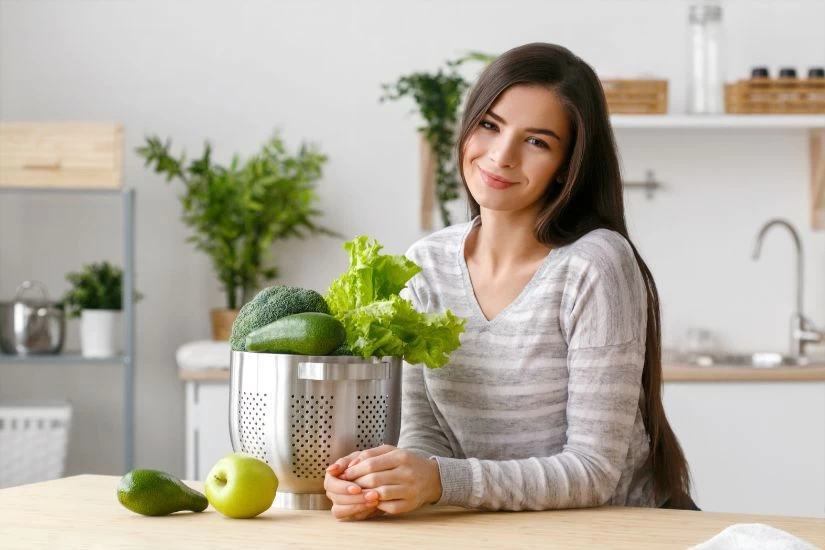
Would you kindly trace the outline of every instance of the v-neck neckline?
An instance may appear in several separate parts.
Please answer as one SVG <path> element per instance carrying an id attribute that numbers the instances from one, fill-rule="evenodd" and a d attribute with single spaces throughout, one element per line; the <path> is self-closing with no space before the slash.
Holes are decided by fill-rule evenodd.
<path id="1" fill-rule="evenodd" d="M 516 297 L 496 314 L 492 319 L 488 319 L 482 309 L 475 294 L 465 256 L 466 241 L 471 231 L 481 224 L 479 215 L 470 221 L 461 238 L 457 259 L 464 283 L 465 297 L 474 316 L 486 327 L 493 326 L 504 317 L 529 295 L 540 279 L 550 262 L 556 255 L 552 249 L 543 260 L 533 275 Z"/>

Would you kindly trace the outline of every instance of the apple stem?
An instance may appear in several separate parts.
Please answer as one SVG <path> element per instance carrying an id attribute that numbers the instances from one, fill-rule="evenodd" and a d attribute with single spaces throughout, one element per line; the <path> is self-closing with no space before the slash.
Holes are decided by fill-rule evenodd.
<path id="1" fill-rule="evenodd" d="M 222 486 L 226 484 L 226 479 L 220 475 L 218 474 L 214 474 L 213 477 L 218 483 Z"/>

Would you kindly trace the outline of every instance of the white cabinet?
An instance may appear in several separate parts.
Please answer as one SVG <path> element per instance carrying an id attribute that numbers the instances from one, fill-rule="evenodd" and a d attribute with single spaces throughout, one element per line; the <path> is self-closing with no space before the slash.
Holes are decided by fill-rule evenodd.
<path id="1" fill-rule="evenodd" d="M 204 480 L 209 471 L 220 458 L 232 452 L 229 430 L 229 383 L 223 382 L 186 381 L 186 469 L 185 478 L 191 480 Z"/>
<path id="2" fill-rule="evenodd" d="M 671 426 L 682 444 L 693 476 L 695 501 L 705 511 L 825 517 L 825 381 L 803 382 L 677 382 L 665 384 L 664 403 Z"/>

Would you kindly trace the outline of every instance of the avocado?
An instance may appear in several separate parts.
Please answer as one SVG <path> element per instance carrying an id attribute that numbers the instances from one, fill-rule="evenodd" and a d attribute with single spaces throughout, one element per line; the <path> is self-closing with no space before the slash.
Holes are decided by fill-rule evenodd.
<path id="1" fill-rule="evenodd" d="M 246 336 L 245 349 L 250 352 L 280 353 L 306 355 L 326 355 L 335 350 L 344 343 L 346 336 L 345 330 L 342 323 L 327 313 L 305 312 L 284 317 L 251 332 Z"/>
<path id="2" fill-rule="evenodd" d="M 207 508 L 208 502 L 203 494 L 187 486 L 180 480 L 174 476 L 163 471 L 147 469 L 136 469 L 129 472 L 121 478 L 117 488 L 117 497 L 120 503 L 128 509 L 136 513 L 149 516 L 162 516 L 181 511 L 201 512 Z"/>

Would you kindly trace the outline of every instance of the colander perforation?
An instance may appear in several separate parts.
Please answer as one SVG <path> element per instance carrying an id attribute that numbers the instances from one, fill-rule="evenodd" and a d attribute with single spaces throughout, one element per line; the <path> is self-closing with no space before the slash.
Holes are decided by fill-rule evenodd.
<path id="1" fill-rule="evenodd" d="M 264 426 L 266 425 L 266 417 L 269 406 L 268 394 L 262 393 L 242 391 L 239 400 L 239 430 L 241 451 L 252 455 L 269 464 L 269 459 L 266 455 L 266 450 Z"/>
<path id="2" fill-rule="evenodd" d="M 290 432 L 293 474 L 299 478 L 314 478 L 323 477 L 326 468 L 331 461 L 332 423 L 332 396 L 318 395 L 296 395 L 291 395 L 291 409 L 304 414 L 293 414 Z"/>
<path id="3" fill-rule="evenodd" d="M 356 446 L 359 450 L 377 447 L 383 444 L 385 438 L 386 424 L 386 415 L 389 395 L 358 395 L 356 409 L 358 425 Z"/>

